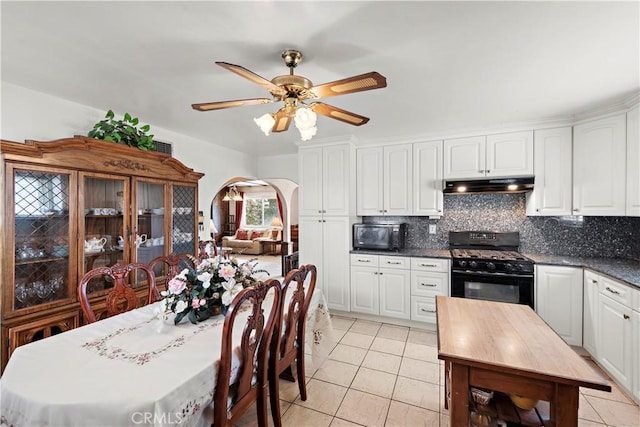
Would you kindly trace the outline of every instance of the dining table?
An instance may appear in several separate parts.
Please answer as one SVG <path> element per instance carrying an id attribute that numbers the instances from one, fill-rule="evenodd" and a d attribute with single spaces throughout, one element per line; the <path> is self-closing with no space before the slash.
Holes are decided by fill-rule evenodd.
<path id="1" fill-rule="evenodd" d="M 2 425 L 11 426 L 200 426 L 211 425 L 213 395 L 220 356 L 224 315 L 218 315 L 193 325 L 186 319 L 174 325 L 175 314 L 162 312 L 161 301 L 19 347 L 13 353 L 0 379 L 0 416 Z M 305 350 L 311 366 L 316 367 L 329 356 L 333 332 L 330 317 L 322 290 L 316 287 L 307 312 Z M 246 306 L 236 320 L 245 322 L 250 312 Z M 242 332 L 243 327 L 234 327 L 234 344 Z M 240 364 L 235 356 L 232 361 L 232 376 Z M 270 305 L 265 303 L 265 317 Z"/>
<path id="2" fill-rule="evenodd" d="M 608 381 L 571 348 L 527 305 L 463 298 L 436 296 L 436 307 L 438 338 L 438 358 L 445 362 L 445 404 L 448 408 L 451 426 L 468 426 L 472 407 L 470 403 L 470 391 L 472 387 L 485 391 L 506 393 L 548 403 L 549 413 L 542 417 L 545 425 L 552 425 L 556 427 L 578 427 L 579 386 L 605 391 L 612 391 Z"/>

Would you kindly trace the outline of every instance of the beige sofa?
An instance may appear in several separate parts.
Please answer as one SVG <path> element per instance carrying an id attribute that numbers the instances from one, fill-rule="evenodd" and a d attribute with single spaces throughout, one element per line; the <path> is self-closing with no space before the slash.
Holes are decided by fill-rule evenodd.
<path id="1" fill-rule="evenodd" d="M 263 255 L 264 249 L 261 241 L 271 239 L 271 230 L 246 230 L 240 229 L 232 236 L 224 236 L 222 239 L 222 247 L 231 247 L 233 253 L 238 253 L 254 255 Z M 242 237 L 239 240 L 238 236 Z"/>

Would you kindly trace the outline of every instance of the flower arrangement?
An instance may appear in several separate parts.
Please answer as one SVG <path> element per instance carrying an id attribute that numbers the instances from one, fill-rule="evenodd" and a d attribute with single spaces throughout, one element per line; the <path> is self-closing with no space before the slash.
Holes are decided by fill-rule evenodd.
<path id="1" fill-rule="evenodd" d="M 166 318 L 167 313 L 172 312 L 176 314 L 174 321 L 176 325 L 186 317 L 194 324 L 207 319 L 213 314 L 220 313 L 224 314 L 238 292 L 247 287 L 253 286 L 259 282 L 253 275 L 257 273 L 269 273 L 265 270 L 256 269 L 257 262 L 253 259 L 240 263 L 234 258 L 224 258 L 220 256 L 215 256 L 201 261 L 195 269 L 185 268 L 168 282 L 166 290 L 160 293 L 163 297 L 162 308 Z"/>

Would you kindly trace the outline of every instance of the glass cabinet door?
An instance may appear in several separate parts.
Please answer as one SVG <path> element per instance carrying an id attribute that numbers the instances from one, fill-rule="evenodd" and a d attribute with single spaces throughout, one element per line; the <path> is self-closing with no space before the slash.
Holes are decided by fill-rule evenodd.
<path id="1" fill-rule="evenodd" d="M 115 177 L 111 175 L 89 174 L 82 174 L 80 181 L 79 202 L 81 219 L 80 224 L 80 237 L 79 276 L 79 281 L 85 273 L 95 268 L 127 263 L 129 258 L 129 244 L 128 239 L 129 221 L 128 217 L 129 181 L 127 177 Z M 113 284 L 108 277 L 99 276 L 91 280 L 87 286 L 87 294 L 93 293 L 112 288 Z"/>
<path id="2" fill-rule="evenodd" d="M 196 187 L 188 186 L 173 185 L 172 198 L 172 253 L 189 253 L 197 256 L 196 244 L 198 237 L 196 231 Z"/>
<path id="3" fill-rule="evenodd" d="M 148 264 L 155 258 L 165 254 L 165 245 L 170 244 L 166 239 L 165 213 L 166 189 L 166 184 L 159 182 L 138 180 L 136 183 L 136 209 L 137 226 L 135 230 L 134 240 L 136 249 L 136 262 Z M 139 273 L 139 280 L 147 280 L 143 273 Z M 158 274 L 159 270 L 154 272 Z"/>
<path id="4" fill-rule="evenodd" d="M 75 229 L 71 226 L 70 217 L 74 210 L 70 203 L 70 195 L 76 185 L 76 174 L 70 171 L 32 167 L 27 170 L 7 164 L 7 182 L 13 185 L 13 191 L 9 190 L 7 208 L 9 220 L 6 225 L 9 233 L 15 236 L 12 256 L 8 259 L 9 271 L 14 271 L 13 284 L 6 296 L 5 306 L 7 313 L 19 310 L 32 308 L 43 304 L 59 302 L 73 297 L 69 255 L 76 249 L 72 238 Z"/>

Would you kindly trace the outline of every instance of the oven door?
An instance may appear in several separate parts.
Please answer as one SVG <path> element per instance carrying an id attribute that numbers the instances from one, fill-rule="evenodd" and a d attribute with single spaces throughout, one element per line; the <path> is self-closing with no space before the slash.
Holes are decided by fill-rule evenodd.
<path id="1" fill-rule="evenodd" d="M 534 301 L 534 275 L 512 275 L 501 273 L 462 271 L 452 270 L 451 279 L 451 296 L 522 304 L 526 304 L 535 310 Z"/>

